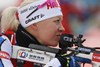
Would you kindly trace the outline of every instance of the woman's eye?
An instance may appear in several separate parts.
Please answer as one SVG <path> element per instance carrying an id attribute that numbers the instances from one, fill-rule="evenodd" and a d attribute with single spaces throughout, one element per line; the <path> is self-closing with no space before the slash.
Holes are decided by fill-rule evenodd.
<path id="1" fill-rule="evenodd" d="M 60 21 L 61 20 L 57 20 L 53 22 L 59 23 Z"/>

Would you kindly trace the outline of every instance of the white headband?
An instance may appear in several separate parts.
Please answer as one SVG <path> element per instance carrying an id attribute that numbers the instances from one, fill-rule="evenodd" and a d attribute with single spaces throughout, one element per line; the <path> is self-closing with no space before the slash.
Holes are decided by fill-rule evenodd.
<path id="1" fill-rule="evenodd" d="M 61 8 L 60 7 L 56 7 L 52 8 L 50 6 L 48 7 L 47 5 L 42 8 L 39 9 L 34 13 L 27 18 L 26 17 L 34 10 L 39 6 L 48 0 L 41 0 L 36 2 L 35 2 L 23 7 L 20 9 L 18 9 L 18 15 L 19 13 L 18 17 L 19 15 L 19 20 L 21 24 L 24 28 L 28 27 L 30 25 L 38 22 L 52 17 L 59 16 L 61 15 L 62 16 Z"/>

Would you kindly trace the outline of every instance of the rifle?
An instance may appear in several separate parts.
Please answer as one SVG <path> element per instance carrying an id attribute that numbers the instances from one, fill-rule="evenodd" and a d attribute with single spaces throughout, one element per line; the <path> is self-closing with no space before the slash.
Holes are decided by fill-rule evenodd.
<path id="1" fill-rule="evenodd" d="M 64 54 L 62 53 L 66 53 L 66 51 L 72 51 L 69 55 L 71 56 L 83 58 L 92 60 L 91 61 L 90 65 L 91 63 L 92 65 L 92 67 L 100 67 L 100 51 L 95 50 L 98 49 L 100 49 L 100 47 L 94 47 L 94 48 L 83 46 L 82 43 L 87 39 L 84 39 L 82 40 L 83 35 L 80 34 L 77 38 L 73 38 L 75 37 L 71 34 L 62 34 L 61 37 L 59 46 L 61 47 L 59 48 L 63 48 L 62 49 L 61 53 Z M 78 47 L 73 48 L 71 47 L 76 46 Z M 85 63 L 83 61 L 83 67 Z"/>
<path id="2" fill-rule="evenodd" d="M 86 47 L 81 44 L 85 41 L 85 40 L 86 39 L 82 40 L 83 35 L 80 35 L 76 38 L 74 38 L 74 36 L 70 34 L 62 34 L 59 42 L 59 47 L 62 49 L 59 49 L 51 47 L 47 47 L 42 45 L 35 44 L 31 44 L 30 43 L 29 48 L 22 47 L 13 45 L 13 51 L 12 58 L 17 59 L 28 61 L 29 61 L 45 65 L 46 63 L 51 62 L 49 61 L 55 57 L 55 56 L 59 56 L 60 55 L 69 52 L 67 51 L 71 51 L 72 52 L 68 55 L 75 57 L 83 58 L 91 60 L 92 67 L 99 67 L 100 65 L 100 51 L 95 50 L 98 49 L 100 49 L 100 48 L 96 48 L 96 47 L 94 48 Z M 77 46 L 76 48 L 72 48 L 73 46 Z"/>

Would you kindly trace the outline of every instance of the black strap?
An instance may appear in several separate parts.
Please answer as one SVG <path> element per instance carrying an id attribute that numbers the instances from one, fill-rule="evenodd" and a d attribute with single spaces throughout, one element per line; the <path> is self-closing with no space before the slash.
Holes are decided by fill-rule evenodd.
<path id="1" fill-rule="evenodd" d="M 83 67 L 85 66 L 85 63 L 83 63 Z"/>

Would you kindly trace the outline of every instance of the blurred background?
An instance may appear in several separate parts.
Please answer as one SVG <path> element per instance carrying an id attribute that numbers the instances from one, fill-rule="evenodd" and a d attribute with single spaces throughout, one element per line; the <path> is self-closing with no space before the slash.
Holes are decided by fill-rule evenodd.
<path id="1" fill-rule="evenodd" d="M 62 33 L 72 34 L 76 36 L 78 36 L 80 34 L 85 35 L 82 37 L 86 39 L 86 40 L 83 44 L 84 46 L 95 47 L 100 47 L 100 0 L 59 0 L 61 1 L 61 5 L 63 14 L 63 20 L 62 22 L 65 29 L 66 30 Z M 23 0 L 2 0 L 2 1 L 0 0 L 0 17 L 1 19 L 1 14 L 4 9 L 10 6 L 19 6 L 22 1 L 23 3 Z M 91 65 L 87 65 L 87 66 L 92 67 Z"/>

